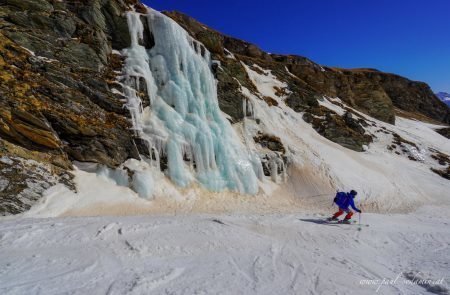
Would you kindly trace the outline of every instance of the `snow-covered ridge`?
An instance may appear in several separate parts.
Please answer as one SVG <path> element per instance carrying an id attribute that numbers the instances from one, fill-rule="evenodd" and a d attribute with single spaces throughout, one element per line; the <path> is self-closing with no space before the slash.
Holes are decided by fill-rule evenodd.
<path id="1" fill-rule="evenodd" d="M 440 92 L 436 93 L 436 95 L 438 98 L 449 106 L 450 106 L 450 94 L 445 92 Z"/>

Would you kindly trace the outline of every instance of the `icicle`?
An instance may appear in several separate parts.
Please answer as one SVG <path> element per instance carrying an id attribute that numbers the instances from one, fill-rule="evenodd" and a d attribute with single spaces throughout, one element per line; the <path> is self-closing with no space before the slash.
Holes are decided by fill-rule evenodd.
<path id="1" fill-rule="evenodd" d="M 264 172 L 262 163 L 260 158 L 256 153 L 252 153 L 251 156 L 251 162 L 254 170 L 258 179 L 262 181 L 264 178 Z"/>
<path id="2" fill-rule="evenodd" d="M 254 119 L 254 110 L 253 105 L 251 101 L 250 100 L 247 104 L 247 113 L 251 114 L 250 115 L 250 118 Z"/>
<path id="3" fill-rule="evenodd" d="M 273 182 L 277 183 L 278 181 L 278 165 L 275 157 L 271 157 L 269 161 L 269 165 L 271 177 Z"/>
<path id="4" fill-rule="evenodd" d="M 271 154 L 269 155 L 268 156 L 268 167 L 270 170 L 270 175 L 273 182 L 278 183 L 282 183 L 286 182 L 287 178 L 287 173 L 284 161 L 281 159 L 279 155 L 275 154 Z M 281 175 L 281 180 L 280 178 Z"/>
<path id="5" fill-rule="evenodd" d="M 248 118 L 253 119 L 254 119 L 254 109 L 253 105 L 251 101 L 247 99 L 243 99 L 243 109 L 244 119 L 248 117 Z"/>
<path id="6" fill-rule="evenodd" d="M 280 164 L 281 176 L 281 182 L 284 183 L 287 181 L 287 173 L 286 166 L 283 160 L 281 159 L 280 158 L 280 162 L 279 166 Z"/>
<path id="7" fill-rule="evenodd" d="M 141 15 L 135 12 L 128 12 L 127 17 L 131 39 L 131 47 L 123 50 L 122 54 L 126 56 L 123 81 L 128 86 L 125 94 L 128 100 L 127 107 L 131 112 L 133 128 L 141 138 L 147 141 L 150 147 L 150 155 L 155 155 L 159 166 L 159 158 L 163 153 L 167 158 L 168 169 L 167 174 L 177 185 L 186 186 L 195 178 L 207 188 L 217 191 L 227 189 L 253 194 L 258 191 L 257 175 L 261 173 L 255 159 L 246 152 L 230 124 L 223 116 L 218 106 L 216 81 L 211 71 L 211 55 L 202 44 L 192 38 L 174 21 L 156 11 L 149 10 L 147 15 L 143 15 L 147 22 L 156 45 L 148 51 L 138 43 L 144 36 L 144 26 L 141 21 Z M 142 110 L 142 102 L 137 92 L 140 87 L 140 79 L 145 80 L 150 106 Z M 187 164 L 185 158 L 190 158 Z"/>

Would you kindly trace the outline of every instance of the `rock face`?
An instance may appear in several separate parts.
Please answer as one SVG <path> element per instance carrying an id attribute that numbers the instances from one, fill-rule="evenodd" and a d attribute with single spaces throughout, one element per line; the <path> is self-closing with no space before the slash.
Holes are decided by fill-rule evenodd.
<path id="1" fill-rule="evenodd" d="M 435 131 L 437 132 L 443 136 L 449 139 L 450 139 L 450 128 L 442 128 L 444 129 L 439 129 Z"/>
<path id="2" fill-rule="evenodd" d="M 122 63 L 119 56 L 111 54 L 113 49 L 119 50 L 130 45 L 127 22 L 123 14 L 130 4 L 120 0 L 102 1 L 4 0 L 0 4 L 0 157 L 16 160 L 2 163 L 2 179 L 10 185 L 0 189 L 0 213 L 17 213 L 27 208 L 42 190 L 29 193 L 31 174 L 31 169 L 15 169 L 21 163 L 32 160 L 46 167 L 42 183 L 53 184 L 59 181 L 64 172 L 72 168 L 72 160 L 96 162 L 110 166 L 117 166 L 128 158 L 139 157 L 129 127 L 128 112 L 123 107 L 125 98 L 111 92 L 111 87 L 116 87 L 116 71 L 121 71 Z M 14 206 L 9 202 L 21 194 L 21 201 Z M 7 169 L 14 169 L 15 173 L 6 173 Z"/>

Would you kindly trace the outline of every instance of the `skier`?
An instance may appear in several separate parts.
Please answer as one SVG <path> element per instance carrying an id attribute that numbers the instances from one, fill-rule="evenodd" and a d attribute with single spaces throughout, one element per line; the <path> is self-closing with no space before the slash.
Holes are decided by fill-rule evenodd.
<path id="1" fill-rule="evenodd" d="M 342 215 L 345 211 L 347 213 L 343 221 L 341 222 L 346 223 L 350 223 L 350 220 L 353 214 L 353 212 L 348 208 L 350 207 L 357 212 L 361 213 L 362 211 L 356 207 L 353 200 L 357 194 L 356 190 L 352 190 L 348 193 L 342 192 L 337 192 L 333 202 L 339 207 L 339 211 L 336 212 L 332 217 L 328 218 L 328 221 L 334 221 L 338 220 L 338 217 Z"/>

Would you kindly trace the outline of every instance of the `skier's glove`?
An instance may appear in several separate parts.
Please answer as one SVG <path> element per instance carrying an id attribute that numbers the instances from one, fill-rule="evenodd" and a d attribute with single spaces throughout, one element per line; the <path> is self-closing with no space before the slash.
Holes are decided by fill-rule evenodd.
<path id="1" fill-rule="evenodd" d="M 358 213 L 362 213 L 362 210 L 357 210 Z"/>

